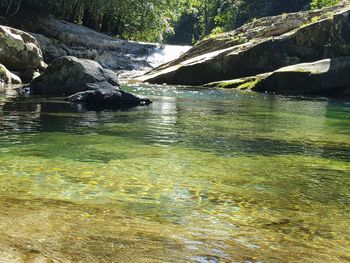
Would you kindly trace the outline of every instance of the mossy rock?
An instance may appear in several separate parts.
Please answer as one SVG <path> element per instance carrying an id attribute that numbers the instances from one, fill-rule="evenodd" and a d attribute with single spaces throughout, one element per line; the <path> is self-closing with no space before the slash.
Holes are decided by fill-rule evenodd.
<path id="1" fill-rule="evenodd" d="M 248 90 L 253 90 L 258 83 L 263 79 L 267 77 L 267 76 L 272 73 L 267 73 L 263 74 L 260 74 L 260 75 L 237 79 L 222 81 L 205 84 L 204 87 L 212 87 L 226 89 L 230 89 L 245 90 L 250 91 Z"/>
<path id="2" fill-rule="evenodd" d="M 273 72 L 266 77 L 259 80 L 251 89 L 254 91 L 288 95 L 312 95 L 332 97 L 350 97 L 350 56 L 342 57 L 317 61 L 316 62 L 299 64 L 286 67 L 277 70 Z"/>
<path id="3" fill-rule="evenodd" d="M 28 69 L 33 69 L 33 70 L 45 68 L 46 64 L 44 63 L 42 53 L 37 42 L 34 37 L 20 30 L 9 27 L 4 26 L 0 26 L 0 62 L 10 70 L 20 71 L 24 71 Z"/>
<path id="4" fill-rule="evenodd" d="M 206 39 L 196 45 L 180 58 L 157 68 L 138 78 L 138 80 L 151 83 L 201 86 L 207 83 L 222 82 L 222 87 L 229 88 L 252 89 L 257 83 L 224 82 L 220 80 L 238 79 L 274 71 L 280 68 L 299 63 L 321 60 L 330 57 L 342 57 L 350 54 L 350 11 L 349 6 L 338 6 L 330 8 L 301 12 L 259 19 L 230 32 Z"/>

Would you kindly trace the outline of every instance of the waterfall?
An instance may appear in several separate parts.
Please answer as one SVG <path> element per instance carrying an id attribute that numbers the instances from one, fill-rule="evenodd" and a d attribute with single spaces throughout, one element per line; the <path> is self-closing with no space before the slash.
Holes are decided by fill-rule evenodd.
<path id="1" fill-rule="evenodd" d="M 125 81 L 129 82 L 130 80 L 142 75 L 146 72 L 163 64 L 169 62 L 178 58 L 183 54 L 189 50 L 192 46 L 165 45 L 157 45 L 149 49 L 149 54 L 141 56 L 133 55 L 128 58 L 134 58 L 134 62 L 135 70 L 119 70 L 118 73 L 119 78 L 122 82 Z M 139 66 L 142 65 L 140 61 L 146 62 L 147 66 Z"/>
<path id="2" fill-rule="evenodd" d="M 147 61 L 153 68 L 158 66 L 176 59 L 186 52 L 191 48 L 191 46 L 187 46 L 169 45 L 164 45 L 157 48 L 156 48 L 155 52 L 151 54 L 152 55 L 147 58 Z"/>

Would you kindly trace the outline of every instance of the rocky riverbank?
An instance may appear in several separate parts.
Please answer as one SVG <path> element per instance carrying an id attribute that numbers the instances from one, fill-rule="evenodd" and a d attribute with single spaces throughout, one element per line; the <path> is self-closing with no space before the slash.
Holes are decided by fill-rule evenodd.
<path id="1" fill-rule="evenodd" d="M 286 14 L 255 20 L 231 32 L 209 37 L 200 42 L 192 48 L 186 47 L 162 47 L 158 44 L 140 43 L 117 39 L 82 26 L 55 19 L 51 16 L 43 17 L 33 14 L 21 14 L 20 20 L 18 17 L 6 19 L 5 23 L 21 28 L 29 33 L 10 27 L 0 26 L 0 73 L 2 81 L 8 83 L 21 83 L 21 79 L 27 82 L 37 77 L 45 71 L 48 63 L 52 63 L 63 57 L 76 57 L 81 65 L 95 61 L 97 69 L 111 70 L 114 75 L 128 72 L 122 76 L 133 76 L 133 72 L 150 71 L 135 81 L 164 84 L 197 85 L 209 87 L 233 88 L 278 94 L 336 96 L 349 96 L 350 80 L 347 76 L 349 71 L 350 57 L 350 5 L 343 4 L 325 9 Z M 106 98 L 108 92 L 91 95 L 88 89 L 84 89 L 86 96 L 72 96 L 84 102 L 86 98 Z M 159 64 L 187 50 L 188 51 L 178 58 L 155 68 Z M 158 58 L 162 52 L 172 55 Z M 66 84 L 59 79 L 55 79 L 59 85 Z M 100 83 L 101 78 L 96 78 L 96 84 Z M 48 78 L 55 78 L 52 73 Z M 114 86 L 119 90 L 119 85 Z M 91 86 L 91 82 L 86 83 Z"/>
<path id="2" fill-rule="evenodd" d="M 96 61 L 85 59 L 81 59 L 71 56 L 61 56 L 52 60 L 49 66 L 44 62 L 44 57 L 39 43 L 32 35 L 20 30 L 10 27 L 0 25 L 0 83 L 9 84 L 20 84 L 24 80 L 31 83 L 27 86 L 17 89 L 18 96 L 25 94 L 29 95 L 42 96 L 46 98 L 53 97 L 61 97 L 72 103 L 77 103 L 82 104 L 90 109 L 99 109 L 120 107 L 126 105 L 147 105 L 151 103 L 151 99 L 141 98 L 121 90 L 116 73 L 103 67 Z"/>
<path id="3" fill-rule="evenodd" d="M 190 47 L 171 46 L 171 54 L 168 59 L 164 53 L 167 52 L 167 47 L 160 44 L 152 43 L 146 43 L 122 40 L 93 30 L 83 26 L 56 19 L 52 16 L 39 15 L 35 13 L 28 12 L 23 12 L 15 17 L 11 17 L 6 20 L 7 25 L 29 32 L 36 38 L 42 50 L 44 59 L 46 63 L 50 63 L 55 59 L 64 56 L 73 56 L 78 58 L 94 60 L 104 68 L 116 71 L 145 71 L 176 58 L 189 49 Z M 164 55 L 161 59 L 157 59 L 157 57 Z"/>
<path id="4" fill-rule="evenodd" d="M 350 72 L 348 66 L 350 51 L 350 5 L 339 5 L 334 7 L 318 10 L 301 12 L 259 19 L 245 25 L 233 31 L 208 38 L 199 43 L 178 59 L 154 69 L 137 80 L 152 83 L 161 83 L 187 85 L 203 85 L 218 87 L 249 89 L 262 92 L 268 92 L 282 94 L 304 94 L 336 96 L 349 94 L 350 80 L 344 77 L 344 72 Z M 298 65 L 294 67 L 284 68 L 291 65 Z M 295 81 L 295 85 L 286 84 Z M 338 77 L 344 78 L 339 82 Z M 325 61 L 318 60 L 329 59 Z"/>

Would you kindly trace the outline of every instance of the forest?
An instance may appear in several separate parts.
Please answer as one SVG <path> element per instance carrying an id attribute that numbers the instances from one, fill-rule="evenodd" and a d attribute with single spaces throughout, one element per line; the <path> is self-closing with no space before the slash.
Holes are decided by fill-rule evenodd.
<path id="1" fill-rule="evenodd" d="M 232 30 L 253 19 L 262 17 L 318 8 L 336 4 L 340 0 L 212 0 L 49 0 L 45 1 L 39 0 L 0 0 L 0 13 L 4 16 L 10 16 L 22 12 L 31 11 L 54 15 L 59 18 L 72 22 L 78 23 L 101 32 L 125 39 L 132 40 L 176 44 L 193 44 L 211 34 L 215 34 Z"/>
<path id="2" fill-rule="evenodd" d="M 305 262 L 350 262 L 350 0 L 0 0 L 0 263 L 140 263 Z"/>

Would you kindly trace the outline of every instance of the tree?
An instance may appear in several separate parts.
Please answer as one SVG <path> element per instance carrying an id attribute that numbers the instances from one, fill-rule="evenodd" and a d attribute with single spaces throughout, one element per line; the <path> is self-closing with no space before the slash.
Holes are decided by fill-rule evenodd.
<path id="1" fill-rule="evenodd" d="M 49 13 L 68 21 L 78 23 L 96 30 L 108 33 L 125 39 L 162 42 L 164 37 L 166 42 L 181 44 L 191 44 L 203 38 L 209 34 L 232 30 L 253 19 L 265 16 L 277 15 L 282 13 L 293 12 L 311 8 L 318 8 L 335 4 L 340 0 L 44 0 L 0 0 L 0 13 L 6 16 L 15 14 L 21 9 Z"/>

